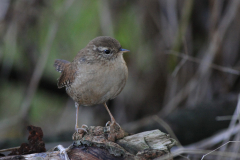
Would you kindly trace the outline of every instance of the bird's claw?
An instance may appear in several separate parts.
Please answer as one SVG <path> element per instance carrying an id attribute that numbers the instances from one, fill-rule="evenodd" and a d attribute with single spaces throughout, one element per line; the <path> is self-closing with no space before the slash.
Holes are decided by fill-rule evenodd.
<path id="1" fill-rule="evenodd" d="M 82 128 L 75 127 L 76 132 L 80 133 L 80 134 L 83 133 L 88 133 L 88 126 L 84 124 L 80 127 Z M 80 132 L 79 131 L 80 129 Z"/>
<path id="2" fill-rule="evenodd" d="M 109 120 L 105 125 L 106 127 L 109 126 L 110 126 L 111 122 Z"/>
<path id="3" fill-rule="evenodd" d="M 106 127 L 116 125 L 120 128 L 122 127 L 115 121 L 108 121 L 105 126 Z"/>

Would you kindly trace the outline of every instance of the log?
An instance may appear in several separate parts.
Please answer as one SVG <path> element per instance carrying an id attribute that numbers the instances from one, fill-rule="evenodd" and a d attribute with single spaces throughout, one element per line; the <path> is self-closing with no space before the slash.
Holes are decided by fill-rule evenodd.
<path id="1" fill-rule="evenodd" d="M 68 158 L 72 160 L 111 160 L 123 160 L 127 159 L 138 160 L 143 160 L 154 159 L 163 155 L 171 155 L 170 154 L 170 148 L 175 145 L 176 145 L 176 141 L 166 134 L 157 129 L 156 130 L 148 131 L 132 135 L 130 135 L 121 129 L 119 125 L 114 124 L 110 124 L 110 126 L 103 127 L 99 126 L 94 126 L 86 127 L 87 133 L 82 131 L 73 133 L 73 144 L 66 149 L 61 149 L 61 146 L 58 146 L 47 152 L 13 156 L 8 156 L 0 158 L 0 160 L 20 159 L 22 160 L 26 159 L 31 160 L 41 159 L 42 160 L 60 160 Z M 173 158 L 169 156 L 169 160 Z M 56 151 L 60 149 L 60 151 Z"/>

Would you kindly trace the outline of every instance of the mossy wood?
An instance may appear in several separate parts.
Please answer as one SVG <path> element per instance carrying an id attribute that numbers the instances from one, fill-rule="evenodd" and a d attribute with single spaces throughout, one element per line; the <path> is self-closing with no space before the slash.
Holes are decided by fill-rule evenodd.
<path id="1" fill-rule="evenodd" d="M 74 133 L 73 137 L 74 143 L 66 151 L 68 155 L 69 159 L 74 160 L 78 159 L 79 160 L 83 159 L 86 160 L 123 160 L 127 159 L 138 160 L 143 160 L 154 159 L 163 155 L 169 155 L 169 160 L 172 159 L 170 155 L 170 148 L 176 144 L 176 141 L 169 136 L 169 135 L 164 133 L 159 130 L 148 131 L 132 135 L 129 135 L 120 128 L 116 127 L 110 130 L 110 126 L 105 127 L 97 126 L 98 127 L 92 126 L 87 128 L 88 132 L 86 133 Z M 44 160 L 61 160 L 65 159 L 64 154 L 60 154 L 60 151 L 49 151 L 47 152 L 16 156 L 9 156 L 0 158 L 0 160 L 24 159 L 33 160 L 39 159 Z"/>

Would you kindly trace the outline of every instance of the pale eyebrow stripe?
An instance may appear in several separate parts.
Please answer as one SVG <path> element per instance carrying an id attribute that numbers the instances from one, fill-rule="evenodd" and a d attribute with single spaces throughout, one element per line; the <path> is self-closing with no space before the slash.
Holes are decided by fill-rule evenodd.
<path id="1" fill-rule="evenodd" d="M 108 50 L 108 48 L 106 47 L 99 47 L 97 48 L 101 51 Z"/>

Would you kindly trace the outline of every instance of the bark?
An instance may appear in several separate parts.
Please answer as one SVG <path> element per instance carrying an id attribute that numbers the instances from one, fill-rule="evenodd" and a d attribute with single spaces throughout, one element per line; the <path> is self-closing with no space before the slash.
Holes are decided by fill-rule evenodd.
<path id="1" fill-rule="evenodd" d="M 66 149 L 62 150 L 59 146 L 47 152 L 24 155 L 10 156 L 0 158 L 0 160 L 24 159 L 33 160 L 39 159 L 44 160 L 59 160 L 66 159 L 64 151 L 69 159 L 74 160 L 126 160 L 143 160 L 154 159 L 163 155 L 169 155 L 169 159 L 172 159 L 170 155 L 170 148 L 176 144 L 176 141 L 169 136 L 169 135 L 164 133 L 159 130 L 146 131 L 138 134 L 130 135 L 123 131 L 119 125 L 111 124 L 105 127 L 97 126 L 98 127 L 93 126 L 85 128 L 87 132 L 82 131 L 73 133 L 73 137 L 74 143 Z M 62 151 L 53 151 L 59 149 Z"/>

